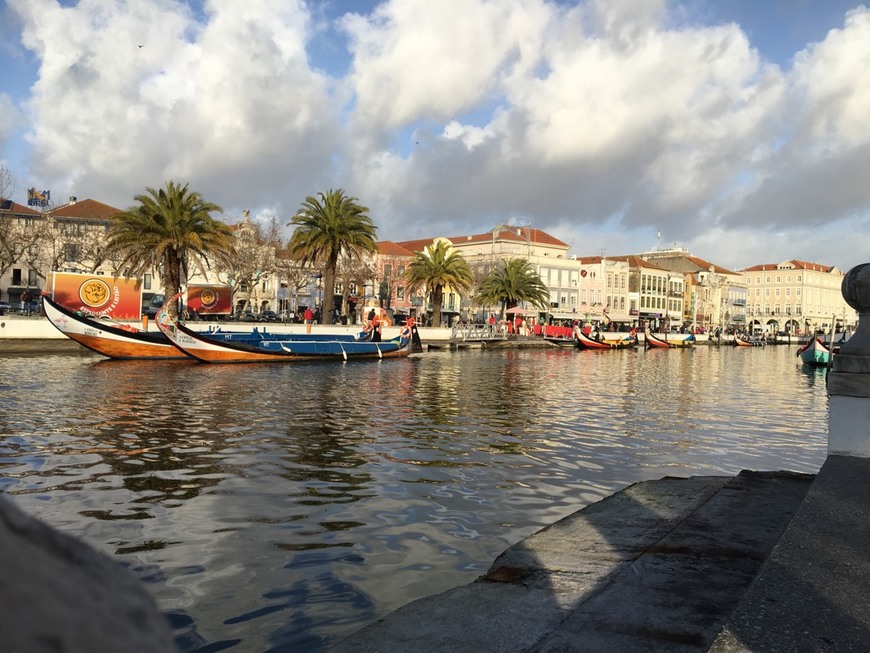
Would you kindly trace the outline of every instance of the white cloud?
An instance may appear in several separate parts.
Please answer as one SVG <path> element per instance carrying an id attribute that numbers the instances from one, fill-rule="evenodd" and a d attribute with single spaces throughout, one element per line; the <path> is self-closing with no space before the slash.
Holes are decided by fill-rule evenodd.
<path id="1" fill-rule="evenodd" d="M 749 252 L 785 259 L 792 244 L 746 247 L 746 239 L 766 242 L 773 230 L 796 224 L 800 234 L 817 222 L 851 228 L 866 218 L 870 191 L 860 176 L 868 167 L 870 12 L 857 8 L 823 39 L 795 57 L 793 68 L 783 70 L 765 61 L 738 24 L 687 25 L 667 0 L 592 0 L 574 5 L 538 0 L 388 0 L 367 15 L 349 14 L 330 25 L 320 3 L 211 0 L 195 15 L 185 3 L 168 0 L 140 3 L 106 0 L 63 7 L 53 0 L 8 0 L 23 23 L 23 41 L 40 60 L 39 76 L 27 105 L 32 169 L 61 197 L 67 192 L 125 206 L 145 186 L 160 186 L 169 178 L 184 182 L 236 214 L 249 207 L 254 215 L 292 215 L 305 196 L 339 186 L 371 208 L 382 237 L 391 240 L 482 231 L 510 217 L 520 218 L 582 248 L 584 243 L 614 254 L 653 246 L 657 230 L 667 239 L 710 249 L 694 252 L 728 267 L 736 264 L 717 255 L 742 256 Z M 312 38 L 336 41 L 315 48 L 319 55 L 340 50 L 344 34 L 349 50 L 335 70 L 311 64 Z M 18 130 L 1 111 L 0 140 Z"/>

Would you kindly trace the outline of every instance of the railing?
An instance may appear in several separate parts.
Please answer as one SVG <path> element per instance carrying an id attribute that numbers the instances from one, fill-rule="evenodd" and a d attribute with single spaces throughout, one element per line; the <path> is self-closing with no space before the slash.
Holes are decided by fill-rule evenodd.
<path id="1" fill-rule="evenodd" d="M 505 329 L 496 324 L 491 326 L 483 323 L 471 323 L 453 325 L 451 338 L 455 340 L 470 341 L 488 340 L 499 339 L 506 339 L 507 335 Z"/>

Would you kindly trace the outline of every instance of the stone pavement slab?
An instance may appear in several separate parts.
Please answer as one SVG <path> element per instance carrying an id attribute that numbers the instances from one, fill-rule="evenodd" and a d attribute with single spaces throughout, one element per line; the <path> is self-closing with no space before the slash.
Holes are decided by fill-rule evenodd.
<path id="1" fill-rule="evenodd" d="M 776 652 L 786 651 L 829 652 L 870 652 L 870 495 L 870 459 L 844 456 L 828 456 L 804 502 L 724 629 L 711 648 L 713 653 Z"/>
<path id="2" fill-rule="evenodd" d="M 524 651 L 706 651 L 733 610 L 806 494 L 813 477 L 801 474 L 768 472 L 743 472 L 736 477 L 670 478 L 635 484 L 540 531 L 501 554 L 485 576 L 473 583 L 409 604 L 335 645 L 332 652 L 451 651 L 497 652 Z"/>

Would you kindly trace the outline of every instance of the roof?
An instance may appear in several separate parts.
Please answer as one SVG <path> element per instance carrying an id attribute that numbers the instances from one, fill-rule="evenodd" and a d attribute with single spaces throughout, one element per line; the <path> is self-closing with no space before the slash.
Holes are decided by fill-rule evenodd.
<path id="1" fill-rule="evenodd" d="M 670 271 L 651 262 L 637 255 L 623 255 L 619 256 L 607 256 L 607 260 L 623 261 L 627 262 L 630 267 L 652 269 L 664 272 L 670 272 Z"/>
<path id="2" fill-rule="evenodd" d="M 781 270 L 784 264 L 790 264 L 793 269 L 800 269 L 827 273 L 838 272 L 837 267 L 797 260 L 792 259 L 778 263 L 768 264 L 762 264 L 746 268 L 741 272 L 770 271 Z"/>
<path id="3" fill-rule="evenodd" d="M 379 241 L 377 244 L 379 254 L 386 256 L 395 256 L 412 257 L 415 255 L 414 251 L 392 241 Z"/>
<path id="4" fill-rule="evenodd" d="M 477 234 L 456 236 L 446 238 L 455 246 L 473 244 L 490 243 L 494 240 L 515 242 L 525 244 L 539 245 L 569 248 L 568 244 L 539 229 L 528 227 L 515 227 L 507 225 L 498 225 L 489 231 Z M 398 245 L 412 252 L 421 252 L 437 238 L 429 238 L 409 241 L 400 241 Z"/>
<path id="5" fill-rule="evenodd" d="M 29 216 L 42 216 L 43 214 L 39 211 L 27 206 L 19 204 L 11 200 L 0 200 L 0 214 L 9 214 Z"/>
<path id="6" fill-rule="evenodd" d="M 60 217 L 90 219 L 107 220 L 122 211 L 121 210 L 98 201 L 90 199 L 72 202 L 58 207 L 50 211 L 51 215 L 55 217 Z"/>

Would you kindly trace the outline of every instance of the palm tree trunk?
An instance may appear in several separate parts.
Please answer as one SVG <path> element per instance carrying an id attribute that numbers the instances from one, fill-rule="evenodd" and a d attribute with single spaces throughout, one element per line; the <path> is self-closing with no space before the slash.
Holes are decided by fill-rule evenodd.
<path id="1" fill-rule="evenodd" d="M 324 271 L 323 282 L 323 293 L 321 313 L 321 325 L 328 325 L 332 323 L 333 309 L 333 302 L 336 274 L 337 262 L 330 262 Z"/>
<path id="2" fill-rule="evenodd" d="M 164 305 L 168 304 L 168 312 L 171 317 L 176 317 L 178 313 L 178 302 L 171 302 L 171 300 L 181 289 L 181 269 L 179 259 L 167 255 L 164 260 L 164 268 L 165 272 L 164 283 Z"/>
<path id="3" fill-rule="evenodd" d="M 441 327 L 441 310 L 443 298 L 443 286 L 436 286 L 432 295 L 432 327 Z"/>

